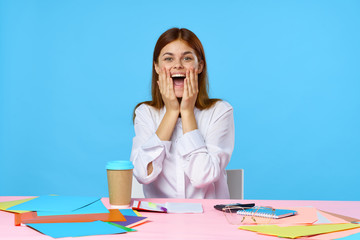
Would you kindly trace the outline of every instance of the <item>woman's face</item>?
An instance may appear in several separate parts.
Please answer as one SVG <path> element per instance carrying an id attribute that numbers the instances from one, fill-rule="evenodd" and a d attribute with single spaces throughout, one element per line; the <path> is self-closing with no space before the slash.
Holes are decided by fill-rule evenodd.
<path id="1" fill-rule="evenodd" d="M 164 47 L 161 51 L 158 60 L 158 64 L 154 63 L 156 72 L 157 72 L 158 76 L 164 68 L 170 72 L 170 76 L 173 81 L 174 91 L 177 98 L 181 98 L 183 96 L 184 86 L 184 80 L 186 76 L 186 70 L 196 69 L 198 70 L 198 74 L 200 74 L 203 68 L 203 62 L 199 61 L 195 53 L 194 49 L 188 46 L 186 42 L 182 40 L 175 40 Z"/>

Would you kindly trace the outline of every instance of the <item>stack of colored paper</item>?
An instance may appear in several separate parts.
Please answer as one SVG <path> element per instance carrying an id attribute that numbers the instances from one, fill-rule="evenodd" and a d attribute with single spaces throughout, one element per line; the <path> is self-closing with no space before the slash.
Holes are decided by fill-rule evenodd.
<path id="1" fill-rule="evenodd" d="M 335 239 L 348 236 L 350 237 L 353 234 L 360 233 L 360 224 L 357 223 L 358 219 L 351 218 L 346 216 L 318 210 L 311 207 L 307 207 L 305 208 L 296 208 L 298 215 L 282 219 L 278 222 L 274 221 L 267 225 L 244 225 L 239 227 L 239 229 L 255 232 L 259 234 L 266 235 L 275 236 L 283 238 L 303 238 L 316 240 Z"/>
<path id="2" fill-rule="evenodd" d="M 89 197 L 57 196 L 42 196 L 38 197 L 21 200 L 5 202 L 0 203 L 0 210 L 3 210 L 15 213 L 15 225 L 24 224 L 36 230 L 54 238 L 67 237 L 73 237 L 94 235 L 115 234 L 137 231 L 130 228 L 146 222 L 148 218 L 139 216 L 137 212 L 131 209 L 117 210 L 119 209 L 112 209 L 108 210 L 102 203 L 99 198 Z"/>
<path id="3" fill-rule="evenodd" d="M 242 226 L 238 228 L 242 229 L 257 232 L 263 234 L 281 237 L 284 238 L 293 238 L 291 239 L 302 237 L 310 236 L 327 233 L 340 231 L 357 228 L 360 228 L 360 224 L 347 223 L 349 224 L 321 224 L 304 226 L 300 225 L 296 226 L 285 226 L 269 225 L 247 226 Z"/>

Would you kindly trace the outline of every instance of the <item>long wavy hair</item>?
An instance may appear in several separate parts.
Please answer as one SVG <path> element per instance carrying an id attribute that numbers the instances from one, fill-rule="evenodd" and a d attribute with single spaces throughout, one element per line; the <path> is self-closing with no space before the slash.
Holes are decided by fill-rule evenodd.
<path id="1" fill-rule="evenodd" d="M 202 72 L 198 76 L 198 84 L 199 90 L 195 105 L 195 107 L 201 110 L 209 108 L 220 99 L 210 99 L 208 94 L 209 82 L 208 84 L 207 67 L 204 50 L 200 41 L 196 35 L 191 31 L 187 29 L 183 28 L 171 28 L 162 34 L 159 38 L 155 46 L 153 54 L 152 81 L 151 91 L 152 95 L 152 101 L 147 101 L 141 102 L 137 104 L 134 110 L 133 117 L 133 121 L 135 118 L 135 111 L 138 106 L 142 104 L 146 104 L 158 109 L 164 108 L 164 103 L 157 83 L 159 76 L 155 70 L 155 64 L 158 64 L 159 56 L 162 49 L 168 44 L 176 40 L 183 40 L 194 50 L 199 62 L 203 61 L 203 68 Z"/>

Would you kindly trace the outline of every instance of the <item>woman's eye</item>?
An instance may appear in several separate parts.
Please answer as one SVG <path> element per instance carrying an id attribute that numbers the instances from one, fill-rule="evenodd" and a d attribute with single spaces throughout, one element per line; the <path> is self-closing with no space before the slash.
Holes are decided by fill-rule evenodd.
<path id="1" fill-rule="evenodd" d="M 184 60 L 189 61 L 193 59 L 190 57 L 185 57 Z"/>
<path id="2" fill-rule="evenodd" d="M 171 61 L 173 59 L 170 57 L 168 57 L 163 60 L 167 61 Z"/>

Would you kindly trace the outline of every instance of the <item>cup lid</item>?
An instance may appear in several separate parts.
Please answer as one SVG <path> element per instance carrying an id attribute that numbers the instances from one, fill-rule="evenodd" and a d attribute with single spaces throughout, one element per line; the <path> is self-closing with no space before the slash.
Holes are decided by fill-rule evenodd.
<path id="1" fill-rule="evenodd" d="M 111 161 L 107 163 L 106 168 L 106 169 L 111 170 L 129 170 L 134 168 L 134 167 L 131 161 L 127 160 L 123 160 L 125 161 Z"/>

